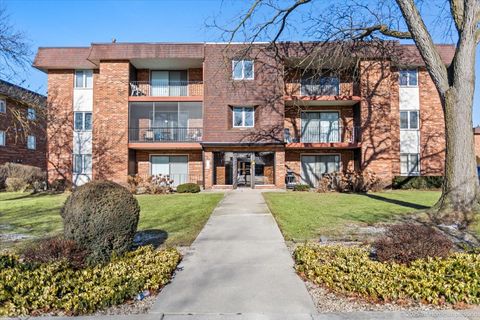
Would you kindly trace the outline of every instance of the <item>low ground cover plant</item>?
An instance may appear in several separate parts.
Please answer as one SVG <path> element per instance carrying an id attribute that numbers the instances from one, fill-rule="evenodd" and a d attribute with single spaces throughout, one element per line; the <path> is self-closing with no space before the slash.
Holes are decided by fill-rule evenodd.
<path id="1" fill-rule="evenodd" d="M 186 183 L 178 185 L 176 189 L 177 193 L 196 193 L 200 192 L 200 186 L 194 183 Z"/>
<path id="2" fill-rule="evenodd" d="M 407 176 L 409 177 L 402 176 L 398 176 L 393 179 L 392 186 L 395 189 L 418 189 L 422 190 L 441 189 L 443 182 L 443 176 Z"/>
<path id="3" fill-rule="evenodd" d="M 449 256 L 453 247 L 452 241 L 446 236 L 439 231 L 429 226 L 410 223 L 396 224 L 392 225 L 386 230 L 385 235 L 376 240 L 373 244 L 376 256 L 379 261 L 393 261 L 407 264 L 419 259 L 425 259 L 429 257 L 440 257 L 445 258 Z"/>
<path id="4" fill-rule="evenodd" d="M 72 269 L 67 261 L 57 261 L 37 264 L 21 261 L 18 257 L 11 255 L 0 256 L 0 316 L 32 315 L 50 312 L 54 313 L 63 312 L 69 315 L 75 315 L 89 313 L 114 305 L 122 303 L 132 298 L 140 291 L 148 290 L 155 293 L 171 280 L 171 276 L 181 259 L 180 253 L 175 249 L 168 249 L 156 252 L 151 246 L 139 248 L 120 257 L 114 256 L 110 262 L 80 269 Z"/>
<path id="5" fill-rule="evenodd" d="M 306 244 L 296 248 L 294 255 L 297 272 L 303 277 L 315 283 L 326 287 L 335 292 L 359 296 L 376 302 L 407 301 L 416 301 L 432 304 L 480 304 L 480 254 L 455 253 L 446 258 L 430 258 L 416 260 L 407 265 L 394 262 L 384 262 L 376 261 L 371 258 L 369 248 L 337 246 L 324 246 L 317 244 Z"/>
<path id="6" fill-rule="evenodd" d="M 301 192 L 310 191 L 310 186 L 306 184 L 298 184 L 293 187 L 293 191 L 299 191 Z"/>

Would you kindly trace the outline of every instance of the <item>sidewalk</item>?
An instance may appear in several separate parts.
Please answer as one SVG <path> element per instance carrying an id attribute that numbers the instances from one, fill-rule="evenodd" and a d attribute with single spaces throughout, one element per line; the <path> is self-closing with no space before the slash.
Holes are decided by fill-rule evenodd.
<path id="1" fill-rule="evenodd" d="M 178 271 L 173 281 L 159 295 L 150 313 L 179 314 L 215 314 L 282 314 L 285 319 L 289 318 L 288 314 L 296 314 L 309 315 L 315 313 L 313 302 L 303 283 L 294 272 L 292 259 L 274 219 L 265 203 L 260 191 L 248 189 L 242 189 L 226 193 L 225 198 L 214 211 L 208 222 L 195 241 L 180 266 L 183 271 Z"/>

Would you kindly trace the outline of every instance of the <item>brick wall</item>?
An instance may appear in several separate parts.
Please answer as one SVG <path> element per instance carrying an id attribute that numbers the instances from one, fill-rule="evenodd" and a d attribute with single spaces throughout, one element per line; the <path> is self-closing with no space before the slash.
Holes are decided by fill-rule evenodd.
<path id="1" fill-rule="evenodd" d="M 0 146 L 0 165 L 9 162 L 20 163 L 35 166 L 40 168 L 46 171 L 47 163 L 46 157 L 47 141 L 45 131 L 45 122 L 43 116 L 43 111 L 35 107 L 37 118 L 34 122 L 26 119 L 28 106 L 18 102 L 8 97 L 4 97 L 0 97 L 6 99 L 6 113 L 0 113 L 0 130 L 5 132 L 6 138 L 6 142 L 5 146 Z M 36 150 L 31 150 L 27 148 L 27 139 L 25 135 L 24 125 L 20 123 L 24 121 L 29 121 L 28 128 L 28 135 L 32 135 L 36 137 Z M 21 121 L 17 118 L 21 116 Z"/>
<path id="2" fill-rule="evenodd" d="M 74 70 L 50 70 L 48 74 L 47 122 L 47 138 L 48 142 L 47 153 L 48 162 L 47 166 L 49 183 L 59 179 L 64 179 L 71 182 L 72 176 L 73 131 L 73 94 Z"/>
<path id="3" fill-rule="evenodd" d="M 127 180 L 128 166 L 128 87 L 130 65 L 128 61 L 101 61 L 99 72 L 94 78 L 93 131 L 93 150 L 92 154 L 93 170 L 93 179 L 106 179 L 125 184 Z"/>
<path id="4" fill-rule="evenodd" d="M 362 129 L 361 136 L 361 156 L 362 158 L 361 169 L 373 171 L 383 180 L 387 183 L 391 183 L 392 178 L 391 137 L 392 122 L 391 107 L 391 82 L 390 61 L 364 61 L 360 62 L 360 85 L 362 98 L 360 111 L 361 125 Z"/>
<path id="5" fill-rule="evenodd" d="M 240 51 L 247 46 L 237 45 L 228 48 L 221 44 L 210 44 L 205 47 L 204 80 L 205 84 L 204 93 L 204 125 L 205 129 L 204 141 L 213 142 L 278 142 L 283 141 L 283 116 L 284 112 L 283 93 L 283 66 L 277 62 L 264 51 L 260 50 L 260 46 L 247 53 Z M 231 106 L 255 106 L 255 127 L 242 129 L 232 127 Z M 232 58 L 254 60 L 254 80 L 246 80 L 236 81 L 232 80 Z"/>

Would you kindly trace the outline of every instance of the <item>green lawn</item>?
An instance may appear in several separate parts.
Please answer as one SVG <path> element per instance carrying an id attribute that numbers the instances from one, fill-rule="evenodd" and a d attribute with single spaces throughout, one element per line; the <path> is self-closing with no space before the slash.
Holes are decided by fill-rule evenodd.
<path id="1" fill-rule="evenodd" d="M 223 197 L 223 193 L 201 193 L 196 194 L 150 195 L 143 195 L 137 196 L 141 209 L 140 219 L 138 229 L 151 234 L 162 234 L 162 237 L 166 238 L 165 245 L 188 245 L 195 239 L 215 207 Z M 0 235 L 15 234 L 20 234 L 38 237 L 47 237 L 62 233 L 62 222 L 59 212 L 68 194 L 42 194 L 32 195 L 25 193 L 15 193 L 1 192 L 0 197 Z M 0 241 L 0 249 L 13 243 Z M 20 241 L 16 241 L 15 246 L 19 245 Z"/>
<path id="2" fill-rule="evenodd" d="M 270 209 L 274 215 L 286 239 L 298 241 L 316 239 L 320 236 L 338 236 L 344 234 L 346 226 L 357 225 L 368 225 L 378 222 L 387 222 L 402 214 L 412 213 L 419 210 L 428 208 L 438 200 L 441 192 L 435 191 L 406 191 L 402 190 L 368 194 L 364 195 L 359 194 L 324 193 L 302 192 L 272 193 L 265 193 L 264 196 Z"/>

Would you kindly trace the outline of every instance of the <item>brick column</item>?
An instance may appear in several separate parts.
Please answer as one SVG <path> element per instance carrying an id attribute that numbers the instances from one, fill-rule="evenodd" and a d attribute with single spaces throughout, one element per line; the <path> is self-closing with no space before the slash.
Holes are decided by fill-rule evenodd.
<path id="1" fill-rule="evenodd" d="M 285 188 L 285 176 L 286 172 L 285 161 L 285 151 L 276 151 L 275 154 L 275 186 L 279 188 Z"/>

